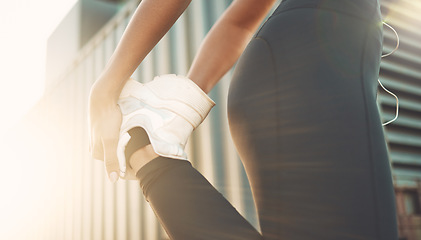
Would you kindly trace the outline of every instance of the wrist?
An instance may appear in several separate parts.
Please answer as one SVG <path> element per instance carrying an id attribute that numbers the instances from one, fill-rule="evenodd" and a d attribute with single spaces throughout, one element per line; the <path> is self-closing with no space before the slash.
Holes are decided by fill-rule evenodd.
<path id="1" fill-rule="evenodd" d="M 91 107 L 92 106 L 99 106 L 112 105 L 116 105 L 118 100 L 118 96 L 114 97 L 110 92 L 110 91 L 100 85 L 95 83 L 92 87 L 90 93 L 89 99 Z"/>
<path id="2" fill-rule="evenodd" d="M 94 100 L 102 102 L 104 104 L 108 103 L 113 104 L 117 104 L 122 88 L 122 87 L 117 86 L 115 81 L 113 81 L 110 79 L 102 77 L 101 77 L 96 80 L 91 89 L 90 96 L 91 100 Z"/>

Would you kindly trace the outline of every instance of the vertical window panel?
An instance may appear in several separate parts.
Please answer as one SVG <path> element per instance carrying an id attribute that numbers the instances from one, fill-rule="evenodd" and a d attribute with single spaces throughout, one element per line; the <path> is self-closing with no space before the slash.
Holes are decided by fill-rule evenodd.
<path id="1" fill-rule="evenodd" d="M 116 192 L 115 185 L 110 182 L 108 178 L 107 174 L 104 173 L 102 181 L 104 182 L 104 205 L 102 210 L 104 219 L 104 233 L 103 235 L 105 240 L 111 240 L 116 238 Z M 106 37 L 104 41 L 104 59 L 108 60 L 111 56 L 114 50 L 115 46 L 115 38 L 112 32 L 115 29 L 111 29 L 111 30 Z M 102 170 L 104 171 L 104 167 L 102 164 Z"/>

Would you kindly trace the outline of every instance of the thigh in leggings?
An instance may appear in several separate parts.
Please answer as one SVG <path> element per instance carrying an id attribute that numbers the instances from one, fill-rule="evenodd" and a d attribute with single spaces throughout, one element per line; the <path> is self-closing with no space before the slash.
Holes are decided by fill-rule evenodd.
<path id="1" fill-rule="evenodd" d="M 298 239 L 358 239 L 397 240 L 397 235 L 394 195 L 388 155 L 376 101 L 377 82 L 382 45 L 382 28 L 379 8 L 376 1 L 347 1 L 355 8 L 361 7 L 361 12 L 341 11 L 340 6 L 319 5 L 330 1 L 296 1 L 288 0 L 281 4 L 250 43 L 237 65 L 230 88 L 228 103 L 228 111 L 231 133 L 249 178 L 256 204 L 264 240 L 275 239 L 293 240 Z M 374 10 L 370 12 L 354 2 L 375 2 Z M 287 3 L 306 2 L 310 4 L 295 8 Z"/>

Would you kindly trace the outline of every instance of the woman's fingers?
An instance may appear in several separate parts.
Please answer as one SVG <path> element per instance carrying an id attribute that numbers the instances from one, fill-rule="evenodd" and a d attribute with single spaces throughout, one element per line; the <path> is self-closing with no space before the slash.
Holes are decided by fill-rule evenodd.
<path id="1" fill-rule="evenodd" d="M 91 93 L 89 103 L 89 129 L 91 136 L 90 141 L 90 153 L 94 159 L 104 160 L 105 168 L 108 176 L 111 182 L 116 182 L 119 177 L 120 169 L 117 154 L 117 147 L 119 138 L 119 134 L 122 120 L 122 115 L 119 107 L 113 97 L 106 94 L 100 85 L 95 84 L 91 90 Z"/>
<path id="2" fill-rule="evenodd" d="M 104 116 L 101 126 L 101 137 L 102 143 L 106 170 L 110 180 L 113 183 L 117 181 L 119 177 L 120 169 L 117 154 L 117 150 L 119 138 L 119 132 L 121 124 L 122 118 L 121 112 L 119 107 L 116 105 L 111 108 L 108 111 Z"/>
<path id="3" fill-rule="evenodd" d="M 104 157 L 106 170 L 109 177 L 110 181 L 114 183 L 118 180 L 120 171 L 119 166 L 117 155 L 117 150 L 116 152 L 118 142 L 118 138 L 110 138 L 108 139 L 102 139 L 102 143 L 104 151 Z"/>

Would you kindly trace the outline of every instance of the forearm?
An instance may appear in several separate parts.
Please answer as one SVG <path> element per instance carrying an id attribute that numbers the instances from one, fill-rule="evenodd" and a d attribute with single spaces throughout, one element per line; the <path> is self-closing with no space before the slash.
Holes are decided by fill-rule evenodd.
<path id="1" fill-rule="evenodd" d="M 235 63 L 243 51 L 253 33 L 230 23 L 223 23 L 226 22 L 222 19 L 209 33 L 203 42 L 197 54 L 189 71 L 188 76 L 192 80 L 207 93 L 210 91 L 219 80 Z"/>
<path id="2" fill-rule="evenodd" d="M 208 93 L 226 72 L 232 67 L 244 50 L 252 36 L 274 3 L 274 0 L 263 0 L 259 1 L 247 0 L 237 0 L 228 8 L 212 28 L 202 43 L 187 76 L 192 80 L 207 93 Z"/>
<path id="3" fill-rule="evenodd" d="M 120 93 L 127 80 L 146 56 L 171 27 L 188 6 L 191 0 L 143 0 L 135 12 L 112 56 L 94 86 L 92 91 L 97 95 L 102 95 L 113 101 L 117 101 Z"/>

